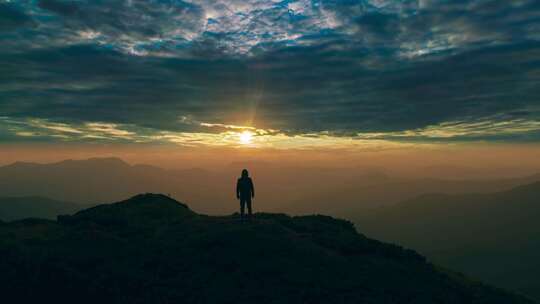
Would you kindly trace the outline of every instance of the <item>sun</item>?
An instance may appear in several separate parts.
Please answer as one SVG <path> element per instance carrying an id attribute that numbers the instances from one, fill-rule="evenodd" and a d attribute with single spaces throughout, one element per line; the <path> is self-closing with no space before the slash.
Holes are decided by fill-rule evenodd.
<path id="1" fill-rule="evenodd" d="M 239 139 L 241 144 L 246 145 L 250 144 L 252 141 L 253 137 L 253 133 L 249 131 L 243 131 L 243 132 L 239 134 Z"/>

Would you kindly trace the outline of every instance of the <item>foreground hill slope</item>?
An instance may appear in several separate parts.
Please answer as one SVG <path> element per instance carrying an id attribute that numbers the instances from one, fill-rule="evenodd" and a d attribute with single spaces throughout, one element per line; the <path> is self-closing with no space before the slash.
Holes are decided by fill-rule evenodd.
<path id="1" fill-rule="evenodd" d="M 415 252 L 367 238 L 357 233 L 351 223 L 324 216 L 291 217 L 277 214 L 258 214 L 252 222 L 241 222 L 235 217 L 212 217 L 196 214 L 186 206 L 164 195 L 144 194 L 120 203 L 99 206 L 81 211 L 71 216 L 62 216 L 56 221 L 31 219 L 0 224 L 0 286 L 2 298 L 14 298 L 20 303 L 35 301 L 62 303 L 308 303 L 531 303 L 526 299 L 468 280 L 461 276 L 437 269 Z"/>
<path id="2" fill-rule="evenodd" d="M 511 190 L 488 194 L 472 194 L 450 195 L 438 194 L 426 195 L 392 206 L 384 208 L 359 218 L 357 222 L 363 233 L 383 240 L 398 243 L 418 250 L 433 260 L 447 267 L 468 273 L 489 283 L 519 291 L 540 300 L 540 238 L 540 220 L 540 181 L 532 184 L 517 187 Z"/>

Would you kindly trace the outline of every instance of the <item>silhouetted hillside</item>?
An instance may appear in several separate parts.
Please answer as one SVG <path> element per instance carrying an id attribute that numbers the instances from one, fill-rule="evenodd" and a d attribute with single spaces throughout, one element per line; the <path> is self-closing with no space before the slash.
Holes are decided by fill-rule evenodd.
<path id="1" fill-rule="evenodd" d="M 84 207 L 83 206 L 73 203 L 58 201 L 40 197 L 8 197 L 6 198 L 0 198 L 0 219 L 7 221 L 11 221 L 26 218 L 35 218 L 56 219 L 57 216 L 61 214 L 70 214 L 80 210 Z"/>
<path id="2" fill-rule="evenodd" d="M 460 275 L 438 270 L 415 252 L 367 238 L 357 233 L 351 223 L 324 216 L 291 217 L 279 214 L 257 214 L 255 221 L 242 223 L 235 216 L 211 217 L 194 213 L 186 206 L 166 196 L 147 193 L 113 205 L 103 205 L 81 211 L 72 216 L 61 216 L 58 221 L 31 219 L 13 222 L 0 226 L 0 286 L 3 299 L 14 299 L 19 303 L 31 302 L 48 303 L 361 303 L 531 303 L 526 299 L 470 281 Z"/>
<path id="3" fill-rule="evenodd" d="M 538 237 L 540 233 L 540 181 L 507 191 L 491 194 L 445 195 L 439 194 L 425 195 L 366 215 L 358 220 L 359 227 L 368 235 L 414 248 L 443 265 L 465 272 L 493 284 L 520 291 L 540 299 L 540 241 Z"/>

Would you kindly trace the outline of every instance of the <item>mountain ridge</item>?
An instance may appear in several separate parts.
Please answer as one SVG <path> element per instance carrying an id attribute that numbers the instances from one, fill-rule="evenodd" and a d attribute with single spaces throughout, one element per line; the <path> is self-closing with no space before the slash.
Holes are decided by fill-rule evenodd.
<path id="1" fill-rule="evenodd" d="M 493 193 L 457 194 L 428 194 L 365 214 L 355 220 L 365 233 L 376 238 L 414 248 L 440 264 L 475 276 L 495 285 L 510 288 L 540 299 L 540 276 L 540 264 L 537 257 L 540 253 L 540 243 L 537 236 L 540 232 L 540 225 L 537 220 L 540 215 L 540 181 L 506 190 Z"/>
<path id="2" fill-rule="evenodd" d="M 502 290 L 471 281 L 459 274 L 440 270 L 414 251 L 368 238 L 358 232 L 351 222 L 320 215 L 290 217 L 284 214 L 258 213 L 252 221 L 243 222 L 236 216 L 209 216 L 195 213 L 187 206 L 165 195 L 146 193 L 115 203 L 101 205 L 80 211 L 72 215 L 59 216 L 57 221 L 30 219 L 0 225 L 0 270 L 4 274 L 0 278 L 0 287 L 4 297 L 18 296 L 19 302 L 54 299 L 56 303 L 94 303 L 98 302 L 121 303 L 329 303 L 533 303 L 527 299 Z"/>

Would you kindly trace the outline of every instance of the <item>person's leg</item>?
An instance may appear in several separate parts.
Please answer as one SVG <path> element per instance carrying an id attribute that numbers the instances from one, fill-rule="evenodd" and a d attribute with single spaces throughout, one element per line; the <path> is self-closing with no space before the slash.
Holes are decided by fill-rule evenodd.
<path id="1" fill-rule="evenodd" d="M 251 218 L 252 214 L 252 203 L 251 198 L 248 198 L 246 201 L 248 212 L 248 217 Z"/>
<path id="2" fill-rule="evenodd" d="M 241 213 L 240 211 L 241 219 L 245 218 L 244 217 L 245 209 L 245 204 L 246 202 L 244 198 L 240 198 L 240 209 Z"/>

